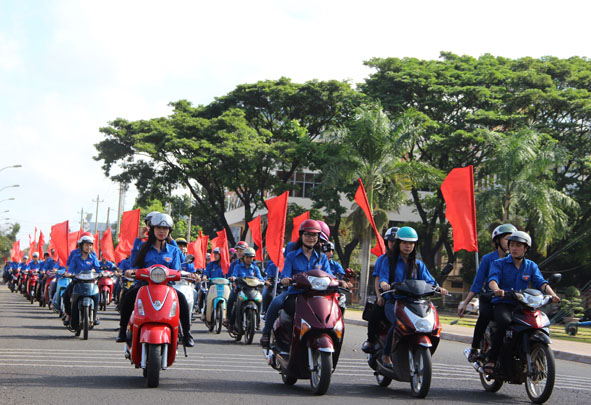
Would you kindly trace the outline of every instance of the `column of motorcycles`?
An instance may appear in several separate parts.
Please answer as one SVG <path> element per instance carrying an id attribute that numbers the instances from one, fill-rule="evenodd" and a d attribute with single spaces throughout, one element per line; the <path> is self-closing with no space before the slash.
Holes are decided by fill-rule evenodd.
<path id="1" fill-rule="evenodd" d="M 268 364 L 279 372 L 285 385 L 294 385 L 298 379 L 309 379 L 313 393 L 320 396 L 327 391 L 339 358 L 345 329 L 338 298 L 347 290 L 340 287 L 334 277 L 319 269 L 295 275 L 292 284 L 301 292 L 287 300 L 272 328 L 270 348 L 263 351 Z M 497 367 L 492 375 L 484 374 L 483 367 L 495 325 L 492 321 L 483 339 L 479 359 L 473 364 L 486 391 L 497 392 L 504 383 L 525 384 L 527 394 L 533 403 L 543 403 L 551 396 L 555 379 L 555 365 L 549 337 L 549 318 L 539 308 L 548 303 L 551 298 L 536 289 L 507 292 L 520 303 L 513 313 L 512 323 L 506 334 Z M 366 357 L 380 387 L 386 387 L 394 380 L 410 383 L 412 394 L 420 399 L 428 394 L 432 376 L 432 357 L 440 341 L 441 326 L 436 309 L 429 299 L 436 293 L 433 286 L 420 280 L 407 280 L 396 284 L 383 294 L 395 293 L 397 297 L 395 308 L 397 323 L 394 332 L 390 355 L 393 361 L 393 368 L 385 367 L 381 360 L 389 325 L 381 325 L 379 342 Z M 189 279 L 180 272 L 156 265 L 149 268 L 136 270 L 134 278 L 122 278 L 122 291 L 135 279 L 146 282 L 138 293 L 133 313 L 128 324 L 125 356 L 135 368 L 141 368 L 148 387 L 158 387 L 160 372 L 174 364 L 180 335 L 177 290 Z M 86 337 L 93 324 L 92 312 L 96 301 L 102 311 L 112 301 L 114 272 L 82 273 L 75 278 L 76 285 L 72 294 L 72 313 L 78 309 L 79 325 L 71 330 Z M 12 292 L 20 292 L 33 303 L 36 296 L 40 306 L 48 305 L 58 313 L 63 314 L 62 294 L 72 279 L 63 276 L 63 270 L 48 273 L 41 286 L 35 270 L 17 271 L 11 273 L 7 285 Z M 263 282 L 251 276 L 236 280 L 237 294 L 235 323 L 227 326 L 230 334 L 237 342 L 245 335 L 244 343 L 250 344 L 260 321 Z M 207 297 L 201 310 L 204 322 L 210 332 L 221 333 L 231 284 L 226 278 L 212 278 L 198 286 Z M 550 285 L 560 281 L 560 274 L 550 276 Z M 53 301 L 49 295 L 51 283 L 55 283 L 55 295 Z"/>

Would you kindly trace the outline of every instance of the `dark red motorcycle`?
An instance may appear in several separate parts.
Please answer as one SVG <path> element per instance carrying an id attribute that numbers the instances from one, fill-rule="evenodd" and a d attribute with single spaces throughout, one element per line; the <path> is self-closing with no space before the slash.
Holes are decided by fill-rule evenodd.
<path id="1" fill-rule="evenodd" d="M 25 297 L 29 300 L 31 304 L 33 304 L 35 299 L 35 294 L 37 283 L 39 277 L 38 274 L 38 270 L 33 269 L 29 269 L 31 270 L 28 270 L 29 274 L 26 285 Z"/>
<path id="2" fill-rule="evenodd" d="M 553 352 L 549 346 L 551 342 L 549 335 L 550 320 L 546 314 L 538 309 L 551 301 L 553 296 L 545 295 L 540 291 L 533 288 L 519 291 L 505 291 L 505 297 L 514 299 L 519 303 L 512 315 L 512 321 L 506 333 L 495 371 L 492 375 L 485 374 L 483 368 L 486 361 L 486 354 L 491 346 L 491 338 L 496 326 L 494 322 L 490 324 L 482 340 L 480 354 L 478 359 L 472 366 L 479 372 L 481 383 L 487 392 L 496 392 L 501 388 L 504 382 L 515 384 L 525 384 L 527 395 L 533 403 L 543 403 L 547 401 L 552 393 L 555 380 L 555 364 Z M 557 283 L 561 277 L 560 273 L 550 276 L 550 284 Z M 468 358 L 469 349 L 465 353 Z"/>
<path id="3" fill-rule="evenodd" d="M 101 270 L 98 283 L 99 291 L 99 309 L 106 312 L 106 307 L 111 303 L 113 295 L 113 291 L 114 281 L 113 283 L 114 272 L 109 270 Z"/>
<path id="4" fill-rule="evenodd" d="M 270 345 L 270 349 L 265 351 L 269 365 L 279 371 L 285 384 L 292 385 L 299 379 L 309 379 L 314 394 L 323 395 L 329 388 L 332 373 L 338 362 L 344 335 L 344 324 L 338 300 L 339 291 L 349 291 L 339 287 L 338 280 L 320 269 L 294 275 L 292 285 L 303 293 L 288 298 L 273 326 Z"/>

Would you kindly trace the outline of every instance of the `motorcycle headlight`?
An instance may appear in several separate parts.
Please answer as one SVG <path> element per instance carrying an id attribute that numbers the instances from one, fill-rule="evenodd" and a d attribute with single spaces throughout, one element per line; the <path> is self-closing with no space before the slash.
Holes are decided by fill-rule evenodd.
<path id="1" fill-rule="evenodd" d="M 535 308 L 537 308 L 543 305 L 544 297 L 543 295 L 529 295 L 529 293 L 526 297 L 528 306 Z"/>
<path id="2" fill-rule="evenodd" d="M 163 283 L 166 279 L 166 272 L 163 268 L 159 267 L 154 267 L 150 272 L 150 277 L 151 281 L 158 284 Z"/>
<path id="3" fill-rule="evenodd" d="M 308 276 L 308 279 L 311 285 L 311 289 L 315 290 L 319 290 L 322 291 L 327 289 L 330 284 L 330 278 L 328 277 L 322 277 Z"/>

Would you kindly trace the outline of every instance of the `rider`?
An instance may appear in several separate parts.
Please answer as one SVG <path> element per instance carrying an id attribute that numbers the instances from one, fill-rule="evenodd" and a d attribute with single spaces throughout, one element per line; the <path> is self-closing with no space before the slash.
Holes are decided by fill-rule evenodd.
<path id="1" fill-rule="evenodd" d="M 234 268 L 234 273 L 229 279 L 234 282 L 237 279 L 249 276 L 255 277 L 264 282 L 264 280 L 257 265 L 253 262 L 256 254 L 255 249 L 249 247 L 244 249 L 242 261 L 237 264 Z M 229 323 L 230 327 L 234 324 L 235 318 L 235 314 L 233 310 L 237 295 L 238 287 L 235 287 L 231 292 L 228 301 L 227 311 L 230 315 L 230 321 Z"/>
<path id="2" fill-rule="evenodd" d="M 437 283 L 423 263 L 416 258 L 417 250 L 418 234 L 412 227 L 404 226 L 399 229 L 396 233 L 396 238 L 393 248 L 389 250 L 387 258 L 381 261 L 379 273 L 380 277 L 380 291 L 387 291 L 391 289 L 391 284 L 401 282 L 407 279 L 423 280 L 436 286 L 438 291 L 447 296 L 447 290 L 437 286 Z M 384 311 L 391 324 L 382 357 L 383 365 L 390 368 L 393 367 L 390 354 L 394 329 L 396 324 L 395 309 L 395 303 L 396 297 L 391 294 L 387 294 L 385 300 L 386 302 Z"/>
<path id="3" fill-rule="evenodd" d="M 343 267 L 337 262 L 333 259 L 335 251 L 334 243 L 330 242 L 325 242 L 322 246 L 322 250 L 327 257 L 332 274 L 339 279 L 343 278 L 345 274 Z"/>
<path id="4" fill-rule="evenodd" d="M 277 276 L 280 278 L 281 274 L 277 275 L 277 267 L 272 260 L 268 260 L 265 269 L 266 276 L 265 281 L 265 286 L 263 292 L 263 299 L 262 312 L 265 313 L 273 297 L 273 293 L 274 285 L 272 284 Z"/>
<path id="5" fill-rule="evenodd" d="M 491 264 L 493 261 L 506 256 L 508 251 L 507 240 L 510 235 L 517 230 L 512 224 L 503 224 L 496 227 L 492 233 L 492 240 L 496 250 L 483 256 L 472 285 L 468 294 L 464 301 L 459 304 L 458 311 L 458 316 L 462 317 L 468 304 L 476 294 L 483 292 L 490 292 L 488 285 L 488 281 Z M 478 359 L 478 349 L 487 326 L 492 319 L 493 311 L 491 302 L 491 298 L 487 295 L 479 296 L 479 312 L 478 319 L 475 326 L 471 347 L 468 358 L 468 361 L 472 363 Z"/>
<path id="6" fill-rule="evenodd" d="M 227 276 L 229 278 L 233 276 L 235 266 L 243 260 L 244 254 L 245 249 L 249 247 L 247 243 L 244 241 L 239 241 L 235 246 L 236 256 L 236 260 L 232 261 L 230 265 L 229 270 Z"/>
<path id="7" fill-rule="evenodd" d="M 374 279 L 374 290 L 376 293 L 376 301 L 367 324 L 367 339 L 362 346 L 362 351 L 369 353 L 373 352 L 374 346 L 377 340 L 379 324 L 383 321 L 388 321 L 384 312 L 384 298 L 379 293 L 379 273 L 381 262 L 388 257 L 388 253 L 392 250 L 395 244 L 396 234 L 399 228 L 397 227 L 391 227 L 386 232 L 384 236 L 387 250 L 385 254 L 381 255 L 375 262 L 373 275 Z"/>
<path id="8" fill-rule="evenodd" d="M 302 222 L 299 229 L 299 238 L 296 243 L 295 250 L 289 252 L 286 256 L 281 281 L 282 285 L 287 286 L 291 283 L 291 276 L 314 269 L 320 269 L 330 274 L 330 267 L 327 257 L 322 253 L 320 248 L 319 237 L 321 230 L 320 224 L 316 220 L 309 219 Z M 260 341 L 264 349 L 269 347 L 271 328 L 277 317 L 289 294 L 297 294 L 300 292 L 292 286 L 274 298 L 266 312 L 265 323 Z"/>
<path id="9" fill-rule="evenodd" d="M 202 281 L 205 281 L 211 278 L 224 278 L 223 270 L 221 266 L 221 259 L 220 248 L 216 247 L 213 251 L 213 260 L 209 261 L 205 269 L 202 277 Z M 205 321 L 207 300 L 206 299 L 206 293 L 203 293 L 200 289 L 198 297 L 198 307 L 202 309 L 202 320 Z"/>
<path id="10" fill-rule="evenodd" d="M 511 323 L 512 313 L 517 304 L 515 300 L 504 297 L 505 291 L 527 289 L 530 284 L 535 288 L 541 290 L 544 294 L 551 295 L 553 303 L 561 300 L 544 279 L 536 263 L 528 259 L 525 259 L 525 255 L 532 245 L 531 238 L 526 232 L 516 231 L 509 236 L 507 240 L 510 255 L 493 262 L 491 268 L 488 280 L 488 284 L 494 295 L 492 302 L 494 306 L 494 317 L 496 324 L 496 329 L 492 337 L 491 348 L 487 355 L 487 362 L 483 369 L 486 374 L 493 374 L 499 352 L 507 329 Z"/>
<path id="11" fill-rule="evenodd" d="M 69 275 L 75 275 L 88 270 L 94 270 L 98 271 L 100 267 L 98 260 L 93 250 L 94 238 L 89 232 L 83 232 L 77 243 L 77 249 L 73 251 L 68 260 L 67 273 Z M 73 280 L 64 291 L 63 299 L 66 314 L 65 316 L 64 325 L 68 325 L 70 323 L 71 311 L 71 302 L 70 304 L 71 295 L 75 282 Z M 99 325 L 99 321 L 96 315 L 96 311 L 98 308 L 98 303 L 95 299 L 94 325 Z M 76 318 L 76 322 L 71 322 L 74 327 L 78 321 Z"/>
<path id="12" fill-rule="evenodd" d="M 100 254 L 100 259 L 99 264 L 101 269 L 104 270 L 111 270 L 115 267 L 114 263 L 110 261 L 103 257 L 102 252 Z"/>
<path id="13" fill-rule="evenodd" d="M 133 267 L 137 269 L 159 264 L 174 270 L 181 270 L 181 252 L 179 248 L 167 241 L 173 228 L 173 219 L 167 214 L 159 213 L 154 215 L 150 218 L 149 225 L 148 237 L 147 241 L 141 244 L 134 259 Z M 124 342 L 126 339 L 126 329 L 133 310 L 138 292 L 144 282 L 136 282 L 121 299 L 120 308 L 121 313 L 119 333 L 116 342 Z M 194 346 L 193 338 L 190 332 L 190 311 L 186 298 L 182 293 L 178 293 L 180 320 L 183 332 L 183 340 L 185 345 L 190 347 Z M 133 270 L 126 270 L 126 276 L 131 277 Z"/>

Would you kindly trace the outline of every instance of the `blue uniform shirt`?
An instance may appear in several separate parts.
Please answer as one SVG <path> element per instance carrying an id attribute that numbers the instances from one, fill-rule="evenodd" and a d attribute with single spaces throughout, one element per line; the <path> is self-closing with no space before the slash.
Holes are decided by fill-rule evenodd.
<path id="1" fill-rule="evenodd" d="M 242 261 L 238 259 L 232 262 L 231 262 L 227 276 L 228 278 L 231 277 L 236 277 L 234 274 L 234 269 L 238 263 L 242 263 Z"/>
<path id="2" fill-rule="evenodd" d="M 158 264 L 163 265 L 171 269 L 176 270 L 181 270 L 181 253 L 180 249 L 172 244 L 164 243 L 164 247 L 159 251 L 152 245 L 147 252 L 144 260 L 144 264 L 146 268 L 150 266 Z M 133 268 L 139 268 L 134 266 Z"/>
<path id="3" fill-rule="evenodd" d="M 332 275 L 340 279 L 345 275 L 345 272 L 342 266 L 337 262 L 332 259 L 329 260 L 329 264 L 331 271 Z"/>
<path id="4" fill-rule="evenodd" d="M 309 260 L 304 253 L 301 247 L 298 249 L 290 252 L 286 255 L 284 267 L 282 273 L 282 278 L 292 277 L 296 274 L 309 271 L 309 270 L 318 269 L 322 270 L 332 275 L 332 274 L 328 260 L 325 254 L 319 253 L 315 250 L 312 251 L 312 254 Z"/>
<path id="5" fill-rule="evenodd" d="M 224 276 L 223 271 L 219 262 L 213 261 L 212 261 L 207 264 L 204 274 L 208 279 L 215 278 L 223 278 Z"/>
<path id="6" fill-rule="evenodd" d="M 395 270 L 394 280 L 390 280 L 390 257 L 386 257 L 386 259 L 382 260 L 380 264 L 379 276 L 380 278 L 379 283 L 385 282 L 389 284 L 403 282 L 406 278 L 406 271 L 407 265 L 399 255 Z M 437 282 L 429 272 L 424 263 L 419 260 L 416 260 L 417 270 L 413 275 L 412 279 L 423 280 L 433 285 L 437 285 Z M 392 294 L 387 294 L 385 299 L 393 299 Z"/>
<path id="7" fill-rule="evenodd" d="M 140 248 L 143 243 L 147 241 L 147 238 L 144 239 L 136 238 L 133 245 L 129 260 L 132 269 L 135 262 L 135 258 L 138 253 Z M 175 240 L 173 239 L 170 244 L 171 244 L 175 247 L 178 248 L 178 246 Z M 181 254 L 182 256 L 182 251 Z"/>
<path id="8" fill-rule="evenodd" d="M 127 259 L 123 259 L 118 265 L 119 270 L 126 271 L 124 270 L 128 270 L 132 268 L 131 263 L 129 258 L 125 258 Z"/>
<path id="9" fill-rule="evenodd" d="M 498 250 L 496 250 L 483 256 L 475 278 L 471 287 L 470 291 L 477 294 L 483 292 L 489 292 L 488 280 L 490 271 L 491 263 L 499 258 Z"/>
<path id="10" fill-rule="evenodd" d="M 381 264 L 381 263 L 387 256 L 387 254 L 382 254 L 384 255 L 379 256 L 374 265 L 373 277 L 379 277 L 379 272 Z"/>
<path id="11" fill-rule="evenodd" d="M 50 257 L 48 259 L 44 261 L 43 269 L 46 271 L 51 270 L 55 267 L 56 263 L 54 259 Z"/>
<path id="12" fill-rule="evenodd" d="M 98 270 L 100 266 L 96 256 L 93 251 L 88 255 L 87 259 L 83 259 L 79 250 L 75 250 L 69 258 L 68 272 L 72 274 L 78 274 L 85 270 L 89 270 L 93 269 Z"/>
<path id="13" fill-rule="evenodd" d="M 527 289 L 530 285 L 539 290 L 547 282 L 543 277 L 536 263 L 528 259 L 524 259 L 519 269 L 515 268 L 511 255 L 509 255 L 504 258 L 499 259 L 492 262 L 490 273 L 488 281 L 496 281 L 500 289 L 505 291 Z M 510 303 L 516 303 L 514 300 L 503 297 L 494 297 L 491 302 L 496 303 L 503 302 Z"/>
<path id="14" fill-rule="evenodd" d="M 37 262 L 33 261 L 32 261 L 28 264 L 27 269 L 31 270 L 35 269 L 37 270 L 41 268 L 42 263 L 38 261 Z"/>
<path id="15" fill-rule="evenodd" d="M 242 262 L 241 262 L 235 266 L 233 276 L 237 278 L 245 277 L 249 276 L 253 276 L 263 281 L 264 281 L 260 272 L 260 270 L 257 265 L 253 263 L 248 267 Z"/>
<path id="16" fill-rule="evenodd" d="M 277 270 L 277 266 L 273 263 L 274 262 L 269 260 L 266 265 L 265 270 L 267 277 L 267 279 L 273 278 L 276 276 Z"/>
<path id="17" fill-rule="evenodd" d="M 105 259 L 104 259 L 100 261 L 99 262 L 100 267 L 105 269 L 108 270 L 112 270 L 115 264 Z"/>

